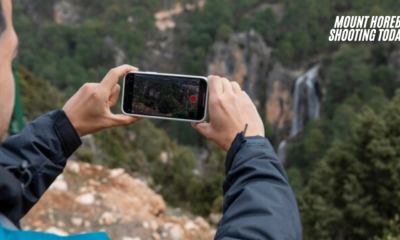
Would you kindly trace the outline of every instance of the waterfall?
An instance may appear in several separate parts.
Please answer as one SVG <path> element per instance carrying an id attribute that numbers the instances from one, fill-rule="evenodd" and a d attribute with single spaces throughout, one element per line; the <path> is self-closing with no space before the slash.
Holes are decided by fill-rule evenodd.
<path id="1" fill-rule="evenodd" d="M 320 103 L 317 92 L 316 86 L 316 82 L 318 74 L 319 67 L 318 65 L 316 66 L 310 70 L 308 74 L 306 84 L 307 84 L 308 100 L 308 113 L 309 119 L 318 119 L 320 114 Z"/>
<path id="2" fill-rule="evenodd" d="M 300 76 L 296 81 L 295 86 L 293 98 L 292 120 L 291 136 L 295 136 L 302 130 L 303 122 L 303 113 L 304 109 L 302 104 L 301 103 L 303 98 L 303 94 L 302 87 L 305 77 L 304 76 Z"/>
<path id="3" fill-rule="evenodd" d="M 318 64 L 311 69 L 303 75 L 297 78 L 295 83 L 293 97 L 292 122 L 292 126 L 290 136 L 294 137 L 303 130 L 305 118 L 304 114 L 305 112 L 305 99 L 306 101 L 308 111 L 307 113 L 308 119 L 318 119 L 320 116 L 320 103 L 317 92 L 316 84 L 319 68 Z M 279 144 L 277 151 L 277 155 L 283 165 L 286 161 L 286 149 L 288 144 L 286 140 L 282 140 Z M 304 89 L 304 83 L 307 90 Z"/>
<path id="4" fill-rule="evenodd" d="M 285 153 L 286 149 L 287 142 L 288 141 L 285 140 L 281 141 L 278 147 L 277 154 L 277 155 L 283 165 L 285 163 L 286 155 L 286 151 Z"/>
<path id="5" fill-rule="evenodd" d="M 316 65 L 310 70 L 305 74 L 297 78 L 295 85 L 293 97 L 292 121 L 291 136 L 293 137 L 303 130 L 304 122 L 304 104 L 303 104 L 305 96 L 303 84 L 305 82 L 307 90 L 307 97 L 308 119 L 315 119 L 319 118 L 320 110 L 320 102 L 317 94 L 317 90 L 315 86 L 318 74 L 319 66 L 320 65 Z"/>

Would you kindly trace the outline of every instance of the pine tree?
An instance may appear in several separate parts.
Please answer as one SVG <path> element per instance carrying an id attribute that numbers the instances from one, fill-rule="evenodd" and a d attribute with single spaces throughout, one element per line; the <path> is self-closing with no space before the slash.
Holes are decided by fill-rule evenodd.
<path id="1" fill-rule="evenodd" d="M 363 118 L 359 126 L 355 128 L 350 138 L 344 142 L 335 142 L 311 177 L 308 185 L 299 199 L 300 208 L 303 220 L 305 239 L 368 239 L 378 235 L 382 235 L 382 230 L 390 219 L 394 217 L 396 213 L 400 213 L 400 90 L 381 116 L 376 115 L 372 110 L 366 110 L 362 116 Z"/>

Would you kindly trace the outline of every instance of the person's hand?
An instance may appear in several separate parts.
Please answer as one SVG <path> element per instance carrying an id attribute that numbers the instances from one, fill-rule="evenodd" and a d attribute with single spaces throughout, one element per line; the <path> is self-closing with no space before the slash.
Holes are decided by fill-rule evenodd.
<path id="1" fill-rule="evenodd" d="M 216 76 L 211 76 L 208 78 L 209 86 L 209 105 L 210 123 L 203 122 L 201 123 L 192 123 L 192 125 L 198 132 L 217 144 L 222 149 L 226 151 L 230 148 L 231 144 L 238 133 L 243 131 L 247 123 L 248 125 L 246 136 L 264 136 L 264 125 L 256 108 L 252 101 L 246 92 L 242 91 L 238 83 Z"/>
<path id="2" fill-rule="evenodd" d="M 18 38 L 16 34 L 13 26 L 12 17 L 12 5 L 11 0 L 0 0 L 1 7 L 2 11 L 0 14 L 0 20 L 2 25 L 0 31 L 0 100 L 0 144 L 4 134 L 9 125 L 14 105 L 15 91 L 15 87 L 14 78 L 12 72 L 12 60 L 16 57 L 18 45 Z M 3 19 L 1 16 L 2 13 Z"/>
<path id="3" fill-rule="evenodd" d="M 3 12 L 4 19 L 0 19 L 0 21 L 4 20 L 5 21 L 4 25 L 5 29 L 2 33 L 0 29 L 0 58 L 4 66 L 6 63 L 8 68 L 11 68 L 11 63 L 17 55 L 18 43 L 18 39 L 17 35 L 13 26 L 12 15 L 12 5 L 11 0 L 0 0 L 1 7 Z"/>
<path id="4" fill-rule="evenodd" d="M 81 87 L 79 91 L 66 103 L 63 109 L 72 124 L 76 130 L 79 136 L 83 136 L 89 134 L 97 132 L 104 129 L 116 126 L 125 126 L 141 120 L 142 118 L 124 115 L 122 114 L 113 114 L 110 109 L 116 105 L 120 91 L 120 87 L 118 83 L 119 78 L 131 71 L 137 71 L 137 68 L 128 65 L 124 65 L 110 70 L 101 83 L 87 83 Z"/>

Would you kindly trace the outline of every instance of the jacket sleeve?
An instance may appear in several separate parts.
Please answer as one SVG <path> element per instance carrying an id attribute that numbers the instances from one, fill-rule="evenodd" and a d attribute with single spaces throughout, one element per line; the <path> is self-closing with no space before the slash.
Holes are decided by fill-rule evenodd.
<path id="1" fill-rule="evenodd" d="M 62 172 L 70 155 L 81 145 L 81 141 L 74 128 L 65 114 L 62 110 L 56 110 L 40 117 L 25 127 L 22 132 L 7 139 L 0 148 L 0 165 L 4 168 L 14 173 L 15 178 L 6 178 L 5 174 L 0 179 L 0 188 L 8 190 L 0 194 L 0 212 L 12 221 L 15 225 L 19 226 L 19 220 L 31 209 L 53 182 Z M 27 163 L 27 169 L 31 176 L 30 184 L 22 185 L 28 181 L 27 176 L 17 176 L 11 169 L 18 169 L 23 163 Z M 18 178 L 19 184 L 14 180 Z"/>
<path id="2" fill-rule="evenodd" d="M 269 142 L 265 138 L 259 137 L 245 137 L 243 132 L 237 135 L 237 136 L 228 152 L 226 164 L 227 175 L 223 183 L 224 201 L 224 214 L 219 226 L 215 239 L 220 240 L 247 239 L 258 240 L 256 239 L 291 240 L 302 239 L 302 228 L 297 204 L 294 195 L 283 167 Z"/>

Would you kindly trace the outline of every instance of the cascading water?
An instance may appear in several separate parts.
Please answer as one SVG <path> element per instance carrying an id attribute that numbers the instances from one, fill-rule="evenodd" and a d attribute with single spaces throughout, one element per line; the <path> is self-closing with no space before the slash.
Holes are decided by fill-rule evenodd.
<path id="1" fill-rule="evenodd" d="M 297 78 L 294 89 L 293 98 L 292 121 L 292 126 L 290 136 L 294 137 L 303 130 L 305 117 L 304 119 L 305 104 L 304 103 L 306 97 L 307 99 L 308 119 L 318 119 L 320 115 L 320 101 L 317 92 L 316 83 L 319 69 L 319 65 L 316 65 L 305 74 Z M 282 140 L 278 147 L 277 154 L 282 163 L 285 163 L 286 156 L 285 152 L 287 145 L 287 140 Z M 304 82 L 306 84 L 307 92 L 304 91 Z"/>
<path id="2" fill-rule="evenodd" d="M 317 66 L 310 70 L 309 75 L 306 82 L 308 91 L 307 90 L 308 96 L 308 113 L 309 119 L 318 119 L 320 115 L 320 103 L 316 87 L 316 82 L 319 68 L 318 64 Z"/>
<path id="3" fill-rule="evenodd" d="M 291 136 L 295 136 L 299 133 L 298 132 L 302 130 L 303 122 L 303 115 L 304 107 L 301 103 L 303 99 L 303 93 L 302 88 L 304 80 L 305 80 L 305 76 L 300 76 L 296 81 L 294 91 L 293 99 L 292 120 Z"/>
<path id="4" fill-rule="evenodd" d="M 304 105 L 303 103 L 306 96 L 304 91 L 303 84 L 305 81 L 307 89 L 307 97 L 308 119 L 315 119 L 319 118 L 320 110 L 320 102 L 318 97 L 317 90 L 315 86 L 318 74 L 319 64 L 310 70 L 304 75 L 299 77 L 296 81 L 295 86 L 293 98 L 292 121 L 292 127 L 290 135 L 293 137 L 303 130 L 304 122 Z"/>
<path id="5" fill-rule="evenodd" d="M 283 165 L 285 163 L 286 155 L 286 148 L 287 142 L 288 141 L 285 140 L 281 141 L 278 147 L 277 154 L 277 155 Z"/>

